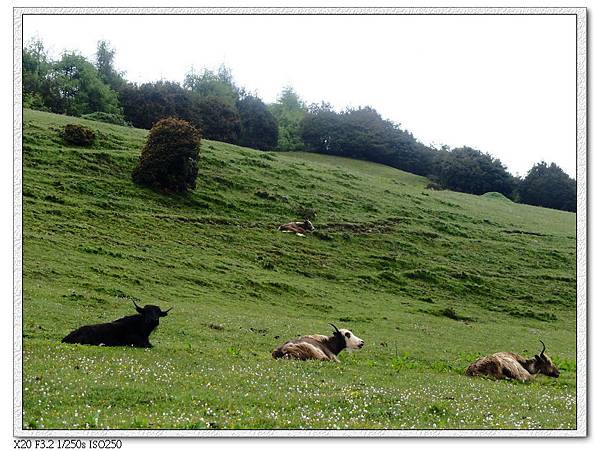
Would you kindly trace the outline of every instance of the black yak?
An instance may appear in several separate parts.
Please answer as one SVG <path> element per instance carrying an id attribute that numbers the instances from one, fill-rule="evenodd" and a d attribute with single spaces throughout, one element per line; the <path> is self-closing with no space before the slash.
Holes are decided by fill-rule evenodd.
<path id="1" fill-rule="evenodd" d="M 500 352 L 480 358 L 469 366 L 465 373 L 468 376 L 485 376 L 492 377 L 496 379 L 516 379 L 524 382 L 529 380 L 535 375 L 539 373 L 552 377 L 559 377 L 560 371 L 545 354 L 545 344 L 540 340 L 543 346 L 541 353 L 533 358 L 529 359 L 514 353 L 508 352 Z"/>
<path id="2" fill-rule="evenodd" d="M 304 336 L 294 340 L 289 341 L 275 349 L 272 353 L 272 357 L 276 359 L 281 358 L 305 360 L 312 359 L 327 361 L 331 360 L 339 362 L 337 355 L 344 349 L 359 349 L 363 347 L 364 341 L 353 334 L 350 330 L 344 329 L 338 329 L 335 325 L 329 324 L 334 328 L 334 332 L 333 336 L 329 337 L 322 335 L 312 335 Z"/>
<path id="3" fill-rule="evenodd" d="M 90 345 L 119 346 L 129 346 L 147 348 L 153 347 L 149 341 L 149 337 L 152 332 L 159 324 L 159 318 L 166 316 L 171 309 L 162 312 L 159 307 L 152 305 L 147 305 L 142 308 L 137 305 L 134 300 L 134 304 L 138 314 L 124 317 L 108 323 L 89 325 L 81 327 L 68 334 L 62 341 L 64 343 L 76 343 Z"/>

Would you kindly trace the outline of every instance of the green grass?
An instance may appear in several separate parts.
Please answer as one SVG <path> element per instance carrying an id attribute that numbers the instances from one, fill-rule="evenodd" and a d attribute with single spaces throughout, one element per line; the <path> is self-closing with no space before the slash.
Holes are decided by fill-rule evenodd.
<path id="1" fill-rule="evenodd" d="M 381 165 L 314 154 L 261 152 L 213 141 L 203 140 L 197 190 L 186 195 L 169 196 L 133 185 L 130 175 L 148 132 L 25 109 L 23 131 L 23 428 L 126 428 L 389 428 L 394 429 L 479 428 L 576 428 L 576 341 L 575 214 L 517 204 L 495 195 L 474 196 L 454 192 L 425 190 L 426 179 Z M 132 301 L 174 308 L 151 337 L 154 349 L 112 348 L 60 344 L 62 337 L 76 327 L 133 313 Z M 541 376 L 529 383 L 466 378 L 464 368 L 480 355 L 503 350 L 531 355 L 538 351 L 541 338 L 562 374 L 557 380 Z M 367 343 L 360 352 L 341 354 L 342 363 L 274 361 L 269 354 L 277 345 L 300 334 L 330 332 L 329 322 L 351 329 Z M 88 149 L 67 146 L 58 135 L 62 126 L 75 121 L 95 129 L 98 143 Z M 298 218 L 299 210 L 315 208 L 317 232 L 304 238 L 277 232 L 277 224 Z"/>

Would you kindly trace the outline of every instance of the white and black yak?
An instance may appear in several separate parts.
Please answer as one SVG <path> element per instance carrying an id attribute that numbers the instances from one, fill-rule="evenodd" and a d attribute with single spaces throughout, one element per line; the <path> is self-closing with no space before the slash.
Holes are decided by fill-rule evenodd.
<path id="1" fill-rule="evenodd" d="M 292 222 L 280 225 L 278 228 L 279 231 L 291 233 L 295 233 L 299 236 L 304 236 L 305 233 L 314 231 L 316 229 L 313 225 L 310 220 L 306 219 L 301 222 Z"/>
<path id="2" fill-rule="evenodd" d="M 543 348 L 539 355 L 535 355 L 534 358 L 528 359 L 520 355 L 509 352 L 500 352 L 480 358 L 469 366 L 464 373 L 468 376 L 485 376 L 497 379 L 515 379 L 524 382 L 529 380 L 537 374 L 543 374 L 552 377 L 559 377 L 560 373 L 558 369 L 552 362 L 550 358 L 544 354 L 546 348 L 542 341 Z"/>
<path id="3" fill-rule="evenodd" d="M 134 300 L 134 304 L 138 314 L 124 317 L 109 323 L 105 323 L 83 326 L 69 333 L 66 337 L 62 339 L 62 343 L 75 343 L 89 345 L 120 346 L 129 346 L 147 348 L 153 347 L 149 340 L 149 336 L 159 324 L 159 318 L 166 316 L 171 309 L 163 311 L 157 306 L 151 305 L 147 305 L 142 308 L 137 305 Z"/>
<path id="4" fill-rule="evenodd" d="M 339 363 L 338 354 L 345 349 L 359 349 L 363 347 L 364 341 L 353 334 L 352 331 L 345 329 L 338 329 L 335 325 L 330 324 L 334 329 L 333 336 L 315 335 L 304 336 L 294 340 L 290 340 L 277 348 L 272 352 L 272 357 L 276 359 L 281 358 L 305 360 L 313 359 L 325 361 L 333 360 Z"/>

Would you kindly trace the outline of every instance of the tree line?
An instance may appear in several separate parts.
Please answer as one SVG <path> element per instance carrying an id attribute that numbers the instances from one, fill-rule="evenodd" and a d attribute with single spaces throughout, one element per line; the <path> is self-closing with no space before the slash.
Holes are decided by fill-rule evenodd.
<path id="1" fill-rule="evenodd" d="M 482 151 L 468 147 L 437 149 L 423 144 L 399 124 L 383 118 L 372 107 L 360 107 L 337 111 L 327 102 L 307 105 L 291 87 L 285 87 L 275 102 L 267 105 L 256 95 L 237 85 L 229 69 L 223 66 L 216 71 L 204 69 L 199 72 L 188 71 L 182 83 L 164 80 L 139 84 L 128 81 L 124 73 L 117 71 L 114 65 L 115 50 L 105 41 L 99 41 L 94 61 L 89 61 L 77 52 L 64 52 L 57 60 L 51 60 L 41 41 L 35 39 L 23 48 L 23 103 L 26 107 L 148 129 L 161 119 L 171 117 L 185 120 L 201 131 L 203 137 L 262 150 L 307 151 L 376 162 L 428 177 L 432 188 L 447 189 L 474 194 L 498 192 L 517 202 L 576 212 L 576 183 L 554 163 L 539 162 L 530 169 L 525 177 L 513 177 L 501 161 Z"/>

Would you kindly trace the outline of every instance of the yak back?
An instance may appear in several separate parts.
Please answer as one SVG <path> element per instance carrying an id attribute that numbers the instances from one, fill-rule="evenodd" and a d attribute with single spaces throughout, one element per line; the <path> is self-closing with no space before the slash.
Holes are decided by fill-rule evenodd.
<path id="1" fill-rule="evenodd" d="M 303 360 L 313 359 L 322 360 L 337 360 L 337 356 L 346 346 L 345 340 L 339 331 L 330 337 L 316 334 L 304 336 L 287 342 L 275 349 L 272 353 L 273 358 L 281 358 L 285 357 Z"/>
<path id="2" fill-rule="evenodd" d="M 153 319 L 145 318 L 140 314 L 136 314 L 120 318 L 112 322 L 83 326 L 73 331 L 63 338 L 62 342 L 67 343 L 75 343 L 91 345 L 122 346 L 151 347 L 148 339 L 150 334 L 159 324 L 158 319 Z"/>
<path id="3" fill-rule="evenodd" d="M 468 367 L 465 374 L 469 376 L 486 376 L 498 379 L 508 378 L 524 381 L 529 380 L 533 375 L 528 371 L 531 361 L 517 354 L 509 352 L 499 352 L 497 353 L 480 358 Z"/>

